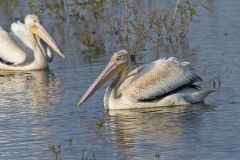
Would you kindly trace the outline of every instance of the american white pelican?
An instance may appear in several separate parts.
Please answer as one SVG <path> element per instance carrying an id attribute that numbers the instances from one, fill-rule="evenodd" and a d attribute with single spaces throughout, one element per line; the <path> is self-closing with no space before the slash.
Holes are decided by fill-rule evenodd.
<path id="1" fill-rule="evenodd" d="M 107 89 L 104 98 L 104 103 L 105 109 L 126 109 L 145 108 L 165 106 L 188 105 L 188 104 L 197 103 L 203 102 L 204 98 L 214 90 L 203 90 L 198 86 L 193 84 L 194 82 L 201 81 L 201 78 L 196 75 L 187 67 L 187 63 L 185 62 L 180 63 L 177 59 L 173 57 L 166 59 L 160 59 L 153 62 L 149 64 L 144 65 L 128 73 L 131 63 L 127 50 L 121 50 L 115 53 L 114 53 L 108 65 L 100 75 L 84 94 L 78 103 L 78 107 L 95 92 L 102 84 L 116 74 L 116 78 Z"/>
<path id="2" fill-rule="evenodd" d="M 0 27 L 0 70 L 29 70 L 44 69 L 48 68 L 48 62 L 52 62 L 53 56 L 51 50 L 48 46 L 49 46 L 57 53 L 62 57 L 65 58 L 65 57 L 55 41 L 51 37 L 48 33 L 40 23 L 39 18 L 35 15 L 26 15 L 24 24 L 20 22 L 14 23 L 11 26 L 11 32 L 8 33 Z"/>

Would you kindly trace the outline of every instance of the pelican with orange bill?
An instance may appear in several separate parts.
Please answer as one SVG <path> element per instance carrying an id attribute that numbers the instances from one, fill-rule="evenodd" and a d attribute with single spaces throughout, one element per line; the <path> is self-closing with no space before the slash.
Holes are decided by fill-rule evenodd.
<path id="1" fill-rule="evenodd" d="M 146 108 L 166 106 L 188 105 L 190 104 L 203 102 L 205 98 L 209 94 L 215 90 L 209 89 L 205 90 L 193 83 L 201 80 L 201 78 L 192 72 L 187 65 L 190 63 L 184 62 L 180 62 L 174 57 L 159 59 L 155 61 L 145 65 L 139 67 L 130 72 L 131 63 L 130 56 L 126 50 L 121 50 L 115 53 L 114 53 L 110 61 L 107 66 L 99 76 L 93 83 L 86 91 L 78 102 L 78 106 L 82 105 L 83 102 L 87 100 L 90 96 L 94 94 L 97 89 L 105 83 L 105 82 L 113 77 L 116 77 L 111 84 L 107 89 L 105 93 L 104 100 L 104 105 L 105 109 L 127 109 Z"/>
<path id="2" fill-rule="evenodd" d="M 48 69 L 48 63 L 52 61 L 53 57 L 52 50 L 54 51 L 63 58 L 65 58 L 65 56 L 57 44 L 41 24 L 39 18 L 35 15 L 27 15 L 24 20 L 24 24 L 19 21 L 11 25 L 11 32 L 7 32 L 0 27 L 0 70 L 29 70 Z"/>

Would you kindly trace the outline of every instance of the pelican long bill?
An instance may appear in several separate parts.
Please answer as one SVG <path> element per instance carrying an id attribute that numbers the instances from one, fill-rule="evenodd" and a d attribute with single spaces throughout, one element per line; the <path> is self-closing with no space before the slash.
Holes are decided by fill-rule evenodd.
<path id="1" fill-rule="evenodd" d="M 30 32 L 31 32 L 36 35 L 40 37 L 43 40 L 57 53 L 63 58 L 65 58 L 65 56 L 62 52 L 61 50 L 57 44 L 49 34 L 46 30 L 41 24 L 36 22 L 34 26 L 30 27 Z"/>
<path id="2" fill-rule="evenodd" d="M 117 66 L 115 62 L 114 61 L 110 61 L 109 63 L 99 76 L 86 91 L 81 98 L 78 103 L 78 107 L 93 94 L 94 94 L 97 89 L 101 86 L 116 73 Z"/>

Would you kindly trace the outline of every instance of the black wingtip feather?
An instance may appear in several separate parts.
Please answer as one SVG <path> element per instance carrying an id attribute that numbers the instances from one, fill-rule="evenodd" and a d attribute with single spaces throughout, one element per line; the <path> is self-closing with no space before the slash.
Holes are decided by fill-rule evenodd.
<path id="1" fill-rule="evenodd" d="M 15 63 L 7 61 L 3 59 L 0 57 L 0 63 L 2 63 L 8 65 L 13 65 Z"/>
<path id="2" fill-rule="evenodd" d="M 195 74 L 194 75 L 194 79 L 193 80 L 194 82 L 198 82 L 198 81 L 202 82 L 202 78 Z"/>

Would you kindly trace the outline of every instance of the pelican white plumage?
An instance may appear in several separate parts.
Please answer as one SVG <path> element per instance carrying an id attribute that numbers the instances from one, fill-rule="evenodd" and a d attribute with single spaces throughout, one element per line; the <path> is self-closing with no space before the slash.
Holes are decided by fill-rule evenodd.
<path id="1" fill-rule="evenodd" d="M 131 63 L 128 52 L 125 50 L 121 50 L 115 53 L 114 53 L 108 65 L 100 75 L 84 94 L 78 103 L 78 107 L 95 92 L 102 84 L 116 74 L 116 79 L 112 83 L 107 89 L 104 98 L 104 103 L 105 109 L 126 109 L 145 108 L 165 106 L 188 105 L 188 104 L 197 103 L 203 102 L 204 98 L 214 90 L 203 90 L 198 86 L 193 83 L 201 80 L 201 78 L 192 72 L 187 66 L 186 62 L 181 63 L 177 59 L 173 57 L 166 59 L 160 59 L 153 62 L 149 64 L 144 65 L 128 73 Z"/>
<path id="2" fill-rule="evenodd" d="M 57 44 L 40 23 L 39 18 L 35 15 L 27 15 L 24 20 L 24 24 L 20 22 L 13 23 L 11 26 L 11 32 L 8 33 L 0 27 L 0 70 L 31 70 L 44 69 L 48 68 L 48 62 L 52 62 L 53 56 L 51 50 L 48 46 L 49 46 L 57 53 L 62 57 L 65 58 L 65 57 Z"/>

